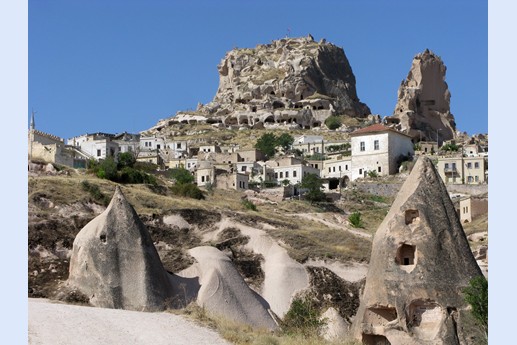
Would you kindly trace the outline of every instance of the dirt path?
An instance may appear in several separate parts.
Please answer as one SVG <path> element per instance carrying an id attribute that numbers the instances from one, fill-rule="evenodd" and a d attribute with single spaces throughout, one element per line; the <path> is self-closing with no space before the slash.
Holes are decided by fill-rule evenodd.
<path id="1" fill-rule="evenodd" d="M 28 320 L 29 338 L 29 344 L 38 345 L 68 345 L 149 344 L 161 345 L 206 344 L 213 344 L 230 345 L 214 331 L 197 325 L 180 316 L 168 313 L 151 313 L 70 305 L 53 303 L 44 299 L 30 299 L 28 304 L 29 314 Z"/>
<path id="2" fill-rule="evenodd" d="M 323 219 L 317 216 L 320 214 L 307 213 L 304 213 L 300 214 L 296 214 L 296 216 L 301 216 L 305 218 L 313 221 L 317 221 L 331 228 L 348 231 L 349 232 L 357 236 L 363 237 L 364 238 L 371 239 L 372 235 L 366 232 L 354 229 L 351 229 L 344 224 L 337 224 L 324 219 Z"/>

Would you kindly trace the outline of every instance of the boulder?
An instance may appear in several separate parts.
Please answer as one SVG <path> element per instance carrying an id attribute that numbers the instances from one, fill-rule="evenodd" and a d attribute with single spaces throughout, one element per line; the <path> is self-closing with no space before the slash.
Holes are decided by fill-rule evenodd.
<path id="1" fill-rule="evenodd" d="M 458 312 L 467 306 L 460 291 L 468 285 L 471 279 L 482 274 L 473 256 L 458 216 L 444 184 L 430 159 L 423 157 L 418 159 L 412 171 L 399 192 L 389 212 L 379 227 L 373 240 L 371 259 L 361 302 L 353 323 L 353 335 L 365 344 L 375 344 L 387 341 L 392 344 L 460 344 L 458 330 L 462 327 Z"/>
<path id="2" fill-rule="evenodd" d="M 90 304 L 99 307 L 145 311 L 163 310 L 173 295 L 173 290 L 148 231 L 117 185 L 116 190 L 110 203 L 106 210 L 87 224 L 78 234 L 74 240 L 70 263 L 68 285 L 74 287 L 88 297 Z"/>

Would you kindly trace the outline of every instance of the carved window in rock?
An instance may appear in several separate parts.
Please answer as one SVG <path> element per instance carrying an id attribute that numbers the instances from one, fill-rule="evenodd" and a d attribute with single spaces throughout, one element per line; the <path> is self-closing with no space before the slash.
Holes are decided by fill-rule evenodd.
<path id="1" fill-rule="evenodd" d="M 410 209 L 409 209 L 405 211 L 405 223 L 406 225 L 415 224 L 419 222 L 420 221 L 419 212 L 418 210 Z"/>
<path id="2" fill-rule="evenodd" d="M 402 244 L 398 249 L 397 251 L 396 260 L 397 264 L 401 265 L 402 266 L 410 266 L 415 265 L 416 261 L 416 246 L 406 244 Z"/>

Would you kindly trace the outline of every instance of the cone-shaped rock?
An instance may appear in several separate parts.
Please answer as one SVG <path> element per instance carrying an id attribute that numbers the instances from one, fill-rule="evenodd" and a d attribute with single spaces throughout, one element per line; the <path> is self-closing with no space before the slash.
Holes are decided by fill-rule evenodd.
<path id="1" fill-rule="evenodd" d="M 420 158 L 398 194 L 388 214 L 376 232 L 373 242 L 371 258 L 362 300 L 353 324 L 353 334 L 365 344 L 459 344 L 457 332 L 458 311 L 466 306 L 460 290 L 474 277 L 482 274 L 471 252 L 459 219 L 445 187 L 431 161 L 427 158 Z"/>
<path id="2" fill-rule="evenodd" d="M 197 297 L 197 303 L 203 307 L 210 313 L 236 322 L 246 324 L 257 328 L 274 329 L 278 327 L 269 312 L 269 305 L 262 297 L 249 288 L 231 261 L 224 253 L 213 247 L 204 246 L 194 248 L 189 250 L 189 254 L 195 258 L 197 263 L 185 270 L 179 273 L 179 275 L 189 277 L 198 276 L 200 285 L 201 285 Z"/>
<path id="3" fill-rule="evenodd" d="M 138 216 L 133 208 L 126 200 L 118 186 L 111 201 L 105 211 L 91 221 L 79 232 L 74 241 L 68 282 L 90 298 L 90 304 L 100 307 L 147 311 L 163 310 L 166 301 L 172 294 L 172 288 L 147 229 Z"/>

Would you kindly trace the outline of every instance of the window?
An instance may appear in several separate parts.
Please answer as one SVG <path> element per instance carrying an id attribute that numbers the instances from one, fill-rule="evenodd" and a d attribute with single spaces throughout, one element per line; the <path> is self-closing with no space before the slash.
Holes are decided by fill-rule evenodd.
<path id="1" fill-rule="evenodd" d="M 381 166 L 378 166 L 378 172 L 381 173 Z"/>
<path id="2" fill-rule="evenodd" d="M 280 172 L 280 178 L 283 178 L 283 172 Z"/>
<path id="3" fill-rule="evenodd" d="M 359 175 L 362 175 L 363 169 L 359 169 Z"/>
<path id="4" fill-rule="evenodd" d="M 287 170 L 285 173 L 285 177 L 288 178 L 289 178 L 289 173 Z"/>
<path id="5" fill-rule="evenodd" d="M 297 171 L 295 170 L 293 170 L 293 177 L 297 177 Z"/>
<path id="6" fill-rule="evenodd" d="M 100 157 L 101 155 L 101 151 L 99 148 L 97 151 L 97 157 Z"/>
<path id="7" fill-rule="evenodd" d="M 159 150 L 161 148 L 160 144 L 157 144 L 157 149 Z"/>
<path id="8" fill-rule="evenodd" d="M 318 164 L 315 164 L 315 168 L 318 169 Z"/>
<path id="9" fill-rule="evenodd" d="M 205 177 L 203 176 L 201 176 L 201 182 L 205 182 Z"/>
<path id="10" fill-rule="evenodd" d="M 379 140 L 375 140 L 374 143 L 374 150 L 379 150 Z"/>
<path id="11" fill-rule="evenodd" d="M 176 145 L 177 149 L 181 149 L 182 145 L 181 143 L 177 143 Z"/>
<path id="12" fill-rule="evenodd" d="M 242 166 L 241 169 L 242 172 L 244 172 L 248 169 L 247 168 L 246 166 Z"/>
<path id="13" fill-rule="evenodd" d="M 473 177 L 472 176 L 468 176 L 467 182 L 468 181 L 469 183 L 473 182 Z"/>
<path id="14" fill-rule="evenodd" d="M 479 168 L 479 162 L 475 162 L 474 165 L 475 168 Z"/>
<path id="15" fill-rule="evenodd" d="M 328 171 L 329 169 L 329 174 L 331 171 L 331 167 L 329 167 Z"/>
<path id="16" fill-rule="evenodd" d="M 452 169 L 455 170 L 456 168 L 456 163 L 452 163 Z"/>
<path id="17" fill-rule="evenodd" d="M 449 164 L 447 163 L 445 163 L 445 168 L 446 170 L 449 169 Z"/>
<path id="18" fill-rule="evenodd" d="M 342 167 L 340 166 L 338 167 L 339 171 L 342 171 Z"/>
<path id="19" fill-rule="evenodd" d="M 345 165 L 345 170 L 349 171 L 348 170 L 348 165 Z"/>
<path id="20" fill-rule="evenodd" d="M 468 161 L 467 166 L 468 169 L 472 168 L 472 164 L 473 163 L 469 162 Z"/>
<path id="21" fill-rule="evenodd" d="M 278 173 L 276 171 L 275 173 L 275 179 L 279 178 L 278 177 Z"/>
<path id="22" fill-rule="evenodd" d="M 479 182 L 479 178 L 476 174 L 475 178 L 475 182 Z"/>
<path id="23" fill-rule="evenodd" d="M 360 142 L 360 151 L 365 151 L 365 142 Z"/>
<path id="24" fill-rule="evenodd" d="M 335 172 L 335 167 L 332 167 L 333 172 Z"/>

